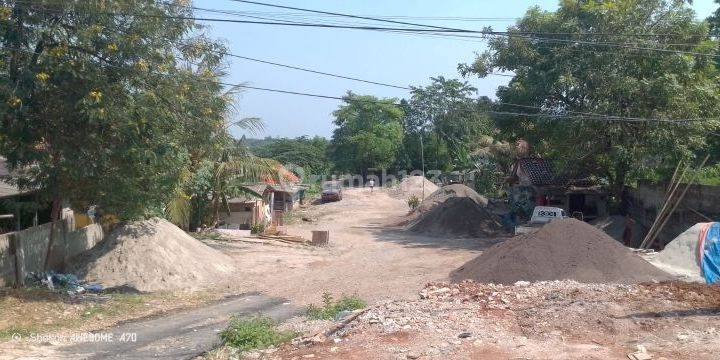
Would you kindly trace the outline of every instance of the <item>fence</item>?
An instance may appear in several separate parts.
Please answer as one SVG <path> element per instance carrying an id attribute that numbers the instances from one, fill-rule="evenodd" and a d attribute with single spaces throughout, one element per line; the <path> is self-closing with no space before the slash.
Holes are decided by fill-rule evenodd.
<path id="1" fill-rule="evenodd" d="M 50 235 L 51 223 L 42 225 L 15 232 L 0 235 L 0 286 L 10 286 L 23 281 L 27 273 L 42 271 Z M 101 225 L 94 224 L 72 231 L 73 222 L 64 220 L 59 222 L 55 228 L 55 238 L 50 254 L 49 264 L 51 269 L 59 270 L 63 269 L 69 259 L 91 248 L 103 239 L 104 235 Z"/>
<path id="2" fill-rule="evenodd" d="M 692 185 L 658 236 L 658 244 L 662 246 L 698 222 L 717 221 L 720 217 L 720 186 Z M 653 184 L 641 181 L 636 188 L 628 190 L 629 214 L 647 231 L 665 202 L 668 184 Z M 681 184 L 678 193 L 684 189 L 685 184 Z"/>

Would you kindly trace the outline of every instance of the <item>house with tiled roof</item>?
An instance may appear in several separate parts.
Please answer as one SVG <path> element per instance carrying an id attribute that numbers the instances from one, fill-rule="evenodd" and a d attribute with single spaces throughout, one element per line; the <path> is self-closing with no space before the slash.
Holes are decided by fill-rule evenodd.
<path id="1" fill-rule="evenodd" d="M 553 206 L 565 209 L 569 214 L 578 213 L 588 220 L 607 214 L 607 192 L 600 186 L 589 181 L 585 178 L 581 179 L 573 179 L 557 173 L 553 167 L 551 162 L 538 156 L 525 156 L 517 159 L 513 165 L 508 180 L 509 187 L 508 191 L 511 208 L 515 208 L 522 213 L 529 214 L 535 206 Z"/>
<path id="2" fill-rule="evenodd" d="M 283 166 L 278 165 L 279 179 L 267 177 L 260 183 L 243 185 L 242 187 L 245 191 L 244 195 L 234 198 L 228 199 L 228 210 L 221 215 L 223 226 L 236 229 L 249 229 L 256 224 L 267 224 L 271 223 L 280 224 L 283 213 L 291 211 L 301 204 L 305 196 L 306 187 L 300 184 L 300 178 Z"/>

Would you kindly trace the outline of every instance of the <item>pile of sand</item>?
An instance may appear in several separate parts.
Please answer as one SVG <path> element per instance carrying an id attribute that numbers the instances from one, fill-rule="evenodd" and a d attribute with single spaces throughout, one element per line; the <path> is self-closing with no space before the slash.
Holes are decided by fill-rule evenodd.
<path id="1" fill-rule="evenodd" d="M 491 236 L 499 232 L 502 228 L 497 216 L 489 212 L 485 207 L 478 204 L 475 200 L 470 197 L 449 197 L 443 202 L 433 207 L 428 211 L 420 214 L 408 227 L 409 231 L 425 235 L 444 236 L 459 236 L 482 237 Z"/>
<path id="2" fill-rule="evenodd" d="M 698 236 L 704 223 L 698 223 L 679 235 L 673 240 L 665 246 L 664 250 L 656 254 L 655 256 L 648 259 L 654 265 L 663 270 L 686 280 L 704 282 L 701 269 L 698 262 Z"/>
<path id="3" fill-rule="evenodd" d="M 425 196 L 426 196 L 438 190 L 438 186 L 433 183 L 422 176 L 407 176 L 400 182 L 399 189 L 403 197 L 409 198 L 415 196 L 422 200 L 423 197 L 423 183 L 424 185 L 424 192 Z"/>
<path id="4" fill-rule="evenodd" d="M 484 197 L 472 189 L 462 184 L 451 184 L 438 189 L 421 202 L 421 204 L 416 208 L 414 212 L 424 213 L 430 210 L 439 204 L 444 203 L 447 199 L 455 197 L 468 198 L 472 200 L 481 207 L 486 207 L 488 204 L 488 200 Z"/>
<path id="5" fill-rule="evenodd" d="M 574 219 L 565 219 L 551 222 L 535 232 L 519 236 L 494 246 L 450 274 L 452 281 L 457 282 L 467 279 L 483 282 L 509 284 L 519 281 L 561 280 L 566 279 L 589 283 L 632 283 L 655 280 L 668 280 L 669 276 L 632 252 L 632 251 L 591 225 Z"/>
<path id="6" fill-rule="evenodd" d="M 220 252 L 209 247 L 166 220 L 157 218 L 148 220 L 129 223 L 114 230 L 105 240 L 89 251 L 75 259 L 71 268 L 74 273 L 88 281 L 101 283 L 104 287 L 130 287 L 142 292 L 146 292 L 185 289 L 197 289 L 226 279 L 234 270 L 232 260 Z"/>

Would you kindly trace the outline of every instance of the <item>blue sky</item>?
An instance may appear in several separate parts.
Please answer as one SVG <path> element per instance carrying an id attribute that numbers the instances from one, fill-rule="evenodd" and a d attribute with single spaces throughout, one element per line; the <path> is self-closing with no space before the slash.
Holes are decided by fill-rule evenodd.
<path id="1" fill-rule="evenodd" d="M 300 28 L 212 22 L 208 24 L 208 34 L 225 42 L 231 53 L 292 65 L 392 84 L 420 86 L 428 84 L 430 76 L 460 77 L 456 69 L 459 63 L 472 61 L 475 53 L 486 48 L 483 42 L 354 30 Z M 551 11 L 557 7 L 558 0 L 532 1 L 449 0 L 445 1 L 427 0 L 360 1 L 318 0 L 291 1 L 285 0 L 259 0 L 265 2 L 328 11 L 371 16 L 458 17 L 509 18 L 521 17 L 529 7 L 536 5 Z M 259 117 L 264 121 L 265 129 L 248 137 L 319 135 L 329 137 L 332 132 L 332 112 L 340 105 L 339 101 L 247 90 L 238 99 L 238 117 Z M 227 82 L 244 83 L 255 86 L 336 96 L 341 96 L 350 90 L 356 93 L 387 97 L 407 97 L 407 91 L 317 75 L 232 58 L 229 63 Z M 193 5 L 202 8 L 241 11 L 285 13 L 290 11 L 224 0 L 195 0 Z M 512 20 L 467 22 L 424 20 L 413 19 L 407 21 L 475 29 L 490 25 L 500 30 L 511 24 Z M 507 78 L 492 76 L 484 79 L 469 79 L 478 89 L 478 95 L 494 96 L 497 86 L 506 83 Z M 706 18 L 716 7 L 712 0 L 695 0 L 693 6 L 699 18 Z M 197 12 L 195 16 L 218 17 L 223 15 Z M 245 133 L 234 128 L 234 135 L 239 136 Z M 253 14 L 261 17 L 268 14 Z"/>

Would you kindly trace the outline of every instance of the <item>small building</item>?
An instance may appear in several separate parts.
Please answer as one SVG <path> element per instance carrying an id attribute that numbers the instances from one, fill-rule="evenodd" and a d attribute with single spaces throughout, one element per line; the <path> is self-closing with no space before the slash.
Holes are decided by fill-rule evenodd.
<path id="1" fill-rule="evenodd" d="M 272 201 L 272 206 L 271 210 L 274 212 L 288 212 L 293 210 L 298 206 L 303 203 L 305 196 L 305 187 L 296 184 L 286 183 L 274 185 L 268 185 L 268 189 L 271 191 Z"/>
<path id="2" fill-rule="evenodd" d="M 254 224 L 267 224 L 270 220 L 270 208 L 268 204 L 269 192 L 268 185 L 264 184 L 255 184 L 253 185 L 247 185 L 243 186 L 247 193 L 235 198 L 228 199 L 228 209 L 220 214 L 220 219 L 224 227 L 234 229 L 242 229 L 246 230 L 251 229 Z"/>
<path id="3" fill-rule="evenodd" d="M 254 224 L 281 224 L 283 214 L 293 210 L 304 201 L 306 187 L 299 185 L 300 179 L 293 173 L 279 164 L 277 170 L 279 178 L 266 177 L 262 183 L 242 185 L 247 192 L 241 196 L 228 200 L 228 211 L 221 213 L 222 226 L 233 229 L 251 229 Z"/>
<path id="4" fill-rule="evenodd" d="M 553 206 L 562 208 L 570 214 L 581 212 L 584 219 L 588 220 L 607 215 L 607 192 L 602 186 L 598 185 L 587 179 L 570 179 L 556 174 L 550 162 L 540 157 L 523 157 L 517 159 L 513 165 L 508 181 L 510 186 L 508 190 L 510 205 L 512 209 L 522 214 L 529 215 L 535 206 Z"/>

